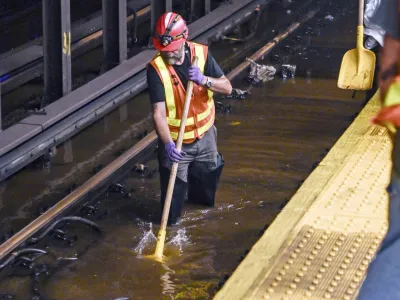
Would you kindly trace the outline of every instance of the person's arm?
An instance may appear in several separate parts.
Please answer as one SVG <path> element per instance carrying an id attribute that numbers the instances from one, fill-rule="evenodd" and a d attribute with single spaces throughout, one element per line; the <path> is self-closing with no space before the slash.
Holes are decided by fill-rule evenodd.
<path id="1" fill-rule="evenodd" d="M 205 76 L 203 80 L 202 85 L 205 86 L 207 81 L 207 79 L 208 77 L 211 83 L 211 87 L 209 89 L 214 92 L 223 94 L 228 95 L 232 93 L 232 86 L 229 80 L 223 74 L 223 76 L 219 78 L 215 78 L 210 76 Z"/>
<path id="2" fill-rule="evenodd" d="M 207 59 L 204 70 L 204 75 L 201 73 L 199 68 L 195 67 L 189 67 L 189 80 L 193 80 L 196 84 L 200 85 L 205 86 L 208 78 L 210 79 L 211 85 L 210 90 L 214 92 L 223 94 L 228 95 L 232 93 L 232 86 L 229 80 L 225 76 L 222 70 L 215 60 L 210 51 L 208 51 Z"/>
<path id="3" fill-rule="evenodd" d="M 172 142 L 172 137 L 171 139 L 169 127 L 167 122 L 166 111 L 165 103 L 163 102 L 157 102 L 152 104 L 152 115 L 155 126 L 156 133 L 163 143 L 165 145 L 171 142 Z"/>

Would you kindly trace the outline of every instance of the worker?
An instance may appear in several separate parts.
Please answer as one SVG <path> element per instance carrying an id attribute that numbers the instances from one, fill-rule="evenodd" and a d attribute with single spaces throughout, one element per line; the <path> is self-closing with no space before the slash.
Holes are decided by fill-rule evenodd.
<path id="1" fill-rule="evenodd" d="M 392 166 L 390 183 L 387 189 L 389 197 L 388 216 L 389 226 L 386 234 L 375 257 L 369 267 L 366 278 L 363 283 L 358 296 L 358 300 L 373 300 L 377 299 L 384 300 L 400 299 L 400 260 L 398 259 L 400 251 L 400 134 L 400 94 L 393 89 L 400 81 L 400 10 L 398 0 L 384 0 L 386 8 L 381 13 L 376 15 L 377 21 L 382 23 L 382 27 L 386 33 L 380 59 L 379 85 L 381 98 L 383 107 L 373 121 L 374 123 L 387 127 L 393 143 L 392 158 Z"/>
<path id="2" fill-rule="evenodd" d="M 168 221 L 168 225 L 176 224 L 180 220 L 185 199 L 192 203 L 210 206 L 214 206 L 217 187 L 224 164 L 224 160 L 217 148 L 217 130 L 214 124 L 215 120 L 215 106 L 213 98 L 213 92 L 229 95 L 232 91 L 232 86 L 211 54 L 207 46 L 189 41 L 188 37 L 189 31 L 185 21 L 178 13 L 169 12 L 162 15 L 156 23 L 152 37 L 153 45 L 159 52 L 147 66 L 147 79 L 152 109 L 152 115 L 156 132 L 159 140 L 158 157 L 161 191 L 161 211 L 163 210 L 172 164 L 179 162 Z M 177 139 L 181 121 L 188 79 L 193 82 L 193 92 L 183 138 L 182 150 L 178 151 L 175 143 Z M 192 65 L 194 55 L 198 57 L 198 66 Z"/>

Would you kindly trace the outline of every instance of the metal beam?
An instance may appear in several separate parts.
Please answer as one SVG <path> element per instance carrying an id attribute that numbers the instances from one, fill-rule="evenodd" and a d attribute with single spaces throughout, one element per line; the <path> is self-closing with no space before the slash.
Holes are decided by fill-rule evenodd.
<path id="1" fill-rule="evenodd" d="M 1 93 L 1 84 L 0 86 L 0 133 L 2 130 L 2 108 Z"/>
<path id="2" fill-rule="evenodd" d="M 47 100 L 51 102 L 63 96 L 71 91 L 71 45 L 70 0 L 43 0 L 43 41 L 44 63 L 44 73 L 45 95 Z"/>
<path id="3" fill-rule="evenodd" d="M 206 14 L 210 13 L 211 9 L 211 0 L 205 0 L 205 14 Z"/>
<path id="4" fill-rule="evenodd" d="M 126 20 L 127 12 L 127 0 L 102 0 L 103 22 L 103 40 L 104 58 L 103 71 L 107 71 L 118 65 L 127 59 L 127 24 Z"/>
<path id="5" fill-rule="evenodd" d="M 172 0 L 151 0 L 151 31 L 153 32 L 156 23 L 158 19 L 163 13 L 172 11 Z"/>

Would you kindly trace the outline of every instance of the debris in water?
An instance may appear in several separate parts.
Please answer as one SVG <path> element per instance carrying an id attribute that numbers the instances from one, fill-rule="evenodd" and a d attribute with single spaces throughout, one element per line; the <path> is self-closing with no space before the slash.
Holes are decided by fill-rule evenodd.
<path id="1" fill-rule="evenodd" d="M 273 79 L 276 72 L 276 69 L 272 66 L 263 65 L 259 64 L 248 58 L 245 59 L 250 62 L 250 72 L 248 76 L 248 80 L 254 84 L 258 83 L 261 81 L 264 83 Z"/>
<path id="2" fill-rule="evenodd" d="M 242 123 L 237 121 L 235 122 L 230 122 L 229 125 L 234 126 L 240 125 Z"/>
<path id="3" fill-rule="evenodd" d="M 136 164 L 134 168 L 135 172 L 142 173 L 144 173 L 146 170 L 147 168 L 148 167 L 143 164 Z"/>
<path id="4" fill-rule="evenodd" d="M 325 18 L 326 20 L 333 21 L 334 19 L 335 18 L 331 15 L 327 15 Z"/>
<path id="5" fill-rule="evenodd" d="M 215 104 L 217 109 L 225 113 L 230 113 L 232 109 L 231 105 L 229 105 L 225 106 L 222 102 L 216 101 Z"/>
<path id="6" fill-rule="evenodd" d="M 226 99 L 242 99 L 240 100 L 246 99 L 249 94 L 249 92 L 248 91 L 244 91 L 236 88 L 233 88 L 231 94 L 223 97 Z"/>
<path id="7" fill-rule="evenodd" d="M 281 71 L 282 78 L 293 78 L 295 77 L 296 69 L 297 67 L 295 65 L 291 65 L 285 64 L 283 65 L 282 66 L 282 73 Z"/>
<path id="8" fill-rule="evenodd" d="M 110 185 L 110 186 L 108 190 L 109 192 L 113 193 L 117 193 L 124 194 L 126 192 L 125 188 L 122 184 L 117 183 Z"/>

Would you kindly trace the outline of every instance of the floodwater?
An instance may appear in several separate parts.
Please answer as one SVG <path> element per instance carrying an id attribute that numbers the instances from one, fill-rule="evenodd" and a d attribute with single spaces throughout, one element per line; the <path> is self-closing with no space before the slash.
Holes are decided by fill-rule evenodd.
<path id="1" fill-rule="evenodd" d="M 38 245 L 57 253 L 56 257 L 71 258 L 67 261 L 50 259 L 46 256 L 35 259 L 36 266 L 46 263 L 48 273 L 40 272 L 35 282 L 18 268 L 13 276 L 5 277 L 0 284 L 0 292 L 18 295 L 17 299 L 29 299 L 34 286 L 43 299 L 210 299 L 248 251 L 323 157 L 349 125 L 364 104 L 364 93 L 357 93 L 354 99 L 351 92 L 337 89 L 336 82 L 341 59 L 345 51 L 354 47 L 356 31 L 356 7 L 344 7 L 336 4 L 324 8 L 316 18 L 297 31 L 278 47 L 261 63 L 279 66 L 278 59 L 297 66 L 296 78 L 282 80 L 278 72 L 274 80 L 259 86 L 251 86 L 239 78 L 233 82 L 235 87 L 247 90 L 252 94 L 245 100 L 221 100 L 225 106 L 231 105 L 231 113 L 217 112 L 218 147 L 226 162 L 217 196 L 217 202 L 214 208 L 187 205 L 181 222 L 167 230 L 166 260 L 162 264 L 144 257 L 153 252 L 160 218 L 158 173 L 148 177 L 133 171 L 121 183 L 131 195 L 111 193 L 101 196 L 92 204 L 97 210 L 88 217 L 106 230 L 101 236 L 90 228 L 74 224 L 64 227 L 69 237 L 77 236 L 77 240 L 68 248 L 65 242 L 47 238 Z M 103 130 L 92 127 L 55 155 L 55 161 L 60 160 L 50 170 L 78 161 L 90 153 L 95 145 L 99 134 L 113 134 L 115 124 L 105 120 L 99 123 Z M 114 115 L 122 118 L 126 136 L 102 152 L 91 154 L 99 157 L 135 142 L 136 135 L 152 124 L 148 121 L 133 129 L 130 118 L 146 117 L 146 94 L 142 94 L 143 100 L 129 103 L 126 111 L 116 111 Z M 29 208 L 19 209 L 19 225 L 27 221 L 32 213 Z M 3 197 L 1 213 L 7 216 L 7 207 L 13 200 Z M 19 180 L 12 181 L 12 185 L 30 187 L 22 175 Z M 295 47 L 294 36 L 302 37 L 303 41 L 310 37 L 306 48 L 301 42 Z M 151 170 L 158 167 L 154 157 L 144 163 Z M 82 170 L 81 177 L 86 178 L 93 159 Z M 44 169 L 41 174 L 49 183 L 53 178 Z M 334 21 L 324 20 L 328 13 L 334 17 Z M 3 195 L 13 188 L 5 185 Z M 25 170 L 26 173 L 37 174 L 37 170 Z M 289 54 L 287 44 L 296 51 Z M 73 175 L 78 183 L 80 176 Z"/>

